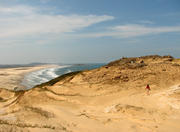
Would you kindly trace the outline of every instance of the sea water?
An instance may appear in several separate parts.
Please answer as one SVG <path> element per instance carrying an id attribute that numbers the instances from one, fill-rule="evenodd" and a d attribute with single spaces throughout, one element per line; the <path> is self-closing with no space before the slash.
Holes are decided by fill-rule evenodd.
<path id="1" fill-rule="evenodd" d="M 47 82 L 61 75 L 72 72 L 77 71 L 85 70 L 89 70 L 101 67 L 102 66 L 106 64 L 74 64 L 72 65 L 58 65 L 57 67 L 49 68 L 44 69 L 32 72 L 26 75 L 25 75 L 24 79 L 23 79 L 21 84 L 27 88 L 25 89 L 29 89 L 39 84 Z"/>

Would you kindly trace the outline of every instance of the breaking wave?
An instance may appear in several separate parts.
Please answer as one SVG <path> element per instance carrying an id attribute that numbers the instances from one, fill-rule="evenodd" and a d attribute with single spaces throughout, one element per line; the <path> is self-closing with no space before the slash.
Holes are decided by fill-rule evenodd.
<path id="1" fill-rule="evenodd" d="M 42 83 L 44 83 L 53 79 L 61 75 L 72 72 L 77 71 L 79 71 L 84 70 L 97 68 L 103 65 L 104 64 L 83 64 L 79 65 L 63 65 L 51 68 L 48 68 L 32 72 L 26 75 L 22 81 L 22 83 L 21 84 L 27 88 L 25 89 L 29 89 L 33 87 Z"/>
<path id="2" fill-rule="evenodd" d="M 30 73 L 25 76 L 21 84 L 25 86 L 26 86 L 27 89 L 31 88 L 36 85 L 46 82 L 59 76 L 60 75 L 56 74 L 56 70 L 57 72 L 58 70 L 69 66 L 59 66 L 54 68 L 49 68 L 40 70 L 33 72 Z"/>

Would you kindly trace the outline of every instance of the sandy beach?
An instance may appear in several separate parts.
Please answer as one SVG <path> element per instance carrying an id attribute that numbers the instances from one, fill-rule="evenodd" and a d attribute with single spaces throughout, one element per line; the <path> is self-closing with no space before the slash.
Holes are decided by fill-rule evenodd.
<path id="1" fill-rule="evenodd" d="M 38 65 L 40 66 L 26 67 L 10 68 L 0 68 L 0 88 L 3 89 L 1 88 L 5 89 L 14 90 L 14 88 L 17 89 L 24 89 L 25 87 L 21 85 L 21 82 L 24 76 L 29 73 L 35 71 L 47 68 L 56 67 L 58 66 L 55 65 Z"/>
<path id="2" fill-rule="evenodd" d="M 72 0 L 0 0 L 0 132 L 180 132 L 180 0 Z"/>
<path id="3" fill-rule="evenodd" d="M 159 56 L 145 56 L 147 57 L 131 58 L 125 58 L 112 62 L 107 65 L 97 69 L 66 74 L 29 90 L 16 92 L 5 90 L 1 90 L 0 95 L 0 132 L 9 132 L 13 131 L 20 132 L 71 132 L 180 132 L 180 125 L 179 127 L 180 118 L 180 60 L 167 56 L 163 57 Z M 147 95 L 145 88 L 148 82 L 151 88 L 150 95 Z M 13 71 L 19 71 L 14 69 Z"/>

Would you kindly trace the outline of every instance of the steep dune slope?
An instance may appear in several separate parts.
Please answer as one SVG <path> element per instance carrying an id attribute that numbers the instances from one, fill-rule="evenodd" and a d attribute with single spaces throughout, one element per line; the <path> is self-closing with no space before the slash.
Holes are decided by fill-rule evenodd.
<path id="1" fill-rule="evenodd" d="M 180 118 L 180 60 L 172 58 L 171 56 L 143 56 L 145 57 L 129 58 L 125 58 L 112 62 L 107 65 L 97 69 L 66 74 L 49 82 L 45 83 L 27 91 L 23 91 L 15 92 L 4 90 L 0 93 L 1 100 L 0 123 L 0 131 L 39 131 L 76 132 L 126 132 L 179 132 L 180 128 L 179 124 Z M 150 84 L 151 89 L 150 96 L 146 95 L 145 88 L 147 83 Z"/>

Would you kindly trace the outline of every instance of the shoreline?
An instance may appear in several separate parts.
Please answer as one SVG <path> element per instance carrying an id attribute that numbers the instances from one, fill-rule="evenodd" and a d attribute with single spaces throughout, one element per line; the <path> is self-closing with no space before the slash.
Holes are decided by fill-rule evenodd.
<path id="1" fill-rule="evenodd" d="M 30 73 L 33 72 L 44 69 L 49 68 L 58 67 L 58 65 L 40 65 L 31 67 L 26 67 L 10 68 L 0 68 L 0 89 L 17 90 L 25 90 L 26 86 L 24 86 L 21 84 L 23 79 L 24 79 L 25 76 Z"/>
<path id="2" fill-rule="evenodd" d="M 134 132 L 136 131 L 141 132 L 149 131 L 150 132 L 179 132 L 180 128 L 179 124 L 180 118 L 180 61 L 172 60 L 167 57 L 151 56 L 135 58 L 126 58 L 115 61 L 105 66 L 91 70 L 84 70 L 80 72 L 72 72 L 58 77 L 46 83 L 37 86 L 29 90 L 19 91 L 13 91 L 1 89 L 0 96 L 0 123 L 0 131 L 16 131 L 45 132 L 49 131 L 58 132 L 63 131 L 70 132 L 82 132 L 87 131 L 92 132 L 96 131 L 101 132 L 117 132 L 121 131 Z M 37 68 L 19 69 L 11 69 L 16 73 L 20 70 L 19 74 L 25 72 L 41 69 L 36 67 Z M 151 90 L 150 95 L 147 95 L 145 88 L 148 82 L 150 85 Z M 46 68 L 49 66 L 44 66 L 42 67 Z"/>

